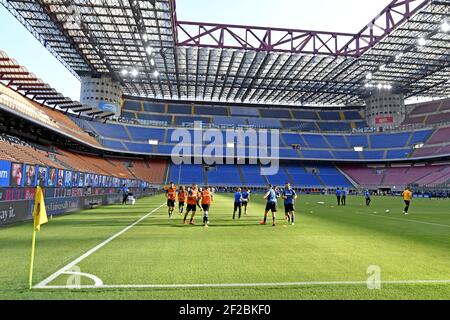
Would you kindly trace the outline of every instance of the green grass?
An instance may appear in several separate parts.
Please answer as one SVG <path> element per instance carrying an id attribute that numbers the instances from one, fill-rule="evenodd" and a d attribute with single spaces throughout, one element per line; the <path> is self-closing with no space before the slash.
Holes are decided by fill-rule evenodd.
<path id="1" fill-rule="evenodd" d="M 107 285 L 267 283 L 347 281 L 367 281 L 367 267 L 374 265 L 381 267 L 381 278 L 385 281 L 420 280 L 450 280 L 450 202 L 437 200 L 417 200 L 413 202 L 410 216 L 402 216 L 402 200 L 398 198 L 374 198 L 370 209 L 360 205 L 364 199 L 357 197 L 349 197 L 347 207 L 336 207 L 334 197 L 318 196 L 301 196 L 297 204 L 297 224 L 290 227 L 282 218 L 284 213 L 279 211 L 278 227 L 258 225 L 264 206 L 260 195 L 254 195 L 247 214 L 239 221 L 231 221 L 232 197 L 228 195 L 218 195 L 210 213 L 211 227 L 207 229 L 200 226 L 183 226 L 179 217 L 169 221 L 165 206 L 79 263 L 80 271 L 98 276 Z M 27 282 L 31 237 L 31 222 L 0 229 L 0 299 L 450 299 L 450 284 L 382 284 L 382 290 L 369 290 L 365 284 L 276 286 L 248 288 L 94 289 L 71 290 L 67 289 L 27 289 Z M 56 218 L 43 227 L 38 235 L 34 279 L 38 283 L 87 251 L 161 205 L 164 201 L 162 195 L 140 200 L 135 207 L 109 206 Z M 68 275 L 62 275 L 49 285 L 66 285 Z M 92 285 L 91 279 L 83 278 L 82 285 Z M 201 214 L 197 215 L 197 223 L 201 223 Z"/>

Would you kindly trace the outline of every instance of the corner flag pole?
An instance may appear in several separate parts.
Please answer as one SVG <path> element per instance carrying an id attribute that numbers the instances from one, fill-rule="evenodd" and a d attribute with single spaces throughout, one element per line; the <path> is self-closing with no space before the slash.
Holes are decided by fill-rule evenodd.
<path id="1" fill-rule="evenodd" d="M 35 199 L 35 203 L 32 214 L 34 219 L 33 220 L 33 226 L 32 243 L 30 263 L 29 278 L 29 288 L 32 289 L 32 285 L 33 269 L 35 253 L 35 247 L 36 233 L 40 230 L 40 226 L 48 222 L 43 191 L 39 185 L 36 189 Z"/>
<path id="2" fill-rule="evenodd" d="M 33 268 L 34 264 L 35 248 L 36 233 L 36 229 L 33 224 L 32 244 L 31 253 L 30 263 L 29 278 L 29 289 L 32 289 Z"/>

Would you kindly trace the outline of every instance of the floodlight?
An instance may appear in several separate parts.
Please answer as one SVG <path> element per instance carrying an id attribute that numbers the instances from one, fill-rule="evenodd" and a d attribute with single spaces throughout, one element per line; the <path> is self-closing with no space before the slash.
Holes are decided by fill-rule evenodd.
<path id="1" fill-rule="evenodd" d="M 421 46 L 425 46 L 427 42 L 425 38 L 421 37 L 418 39 L 418 45 Z"/>

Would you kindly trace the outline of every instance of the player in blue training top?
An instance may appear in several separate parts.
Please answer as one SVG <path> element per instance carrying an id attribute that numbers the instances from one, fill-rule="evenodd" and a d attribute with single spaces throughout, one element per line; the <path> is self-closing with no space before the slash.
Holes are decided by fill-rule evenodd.
<path id="1" fill-rule="evenodd" d="M 342 192 L 339 187 L 338 189 L 337 187 L 336 191 L 336 195 L 338 207 L 339 206 L 341 205 L 341 200 Z"/>
<path id="2" fill-rule="evenodd" d="M 241 188 L 237 188 L 234 197 L 234 207 L 233 216 L 233 220 L 235 220 L 235 216 L 237 209 L 239 212 L 238 218 L 240 219 L 241 218 L 242 206 L 242 190 Z"/>
<path id="3" fill-rule="evenodd" d="M 293 190 L 290 184 L 291 183 L 286 183 L 285 188 L 283 191 L 282 196 L 284 200 L 285 213 L 288 223 L 291 223 L 291 225 L 295 225 L 295 207 L 294 205 L 297 198 L 297 194 L 296 194 L 295 190 Z"/>
<path id="4" fill-rule="evenodd" d="M 369 190 L 366 189 L 364 193 L 365 198 L 366 202 L 366 206 L 370 206 L 371 200 L 371 196 Z"/>
<path id="5" fill-rule="evenodd" d="M 272 212 L 273 226 L 276 226 L 276 222 L 277 202 L 277 196 L 276 192 L 271 184 L 268 185 L 268 189 L 264 195 L 264 199 L 267 201 L 264 214 L 264 220 L 259 223 L 262 225 L 266 225 L 267 216 L 269 211 L 271 211 Z"/>
<path id="6" fill-rule="evenodd" d="M 249 188 L 245 188 L 245 189 L 242 193 L 242 205 L 244 208 L 244 215 L 247 215 L 247 209 L 249 201 L 250 195 L 251 192 Z"/>
<path id="7" fill-rule="evenodd" d="M 342 189 L 341 192 L 341 204 L 342 206 L 346 206 L 346 199 L 348 194 L 348 190 L 346 189 Z"/>

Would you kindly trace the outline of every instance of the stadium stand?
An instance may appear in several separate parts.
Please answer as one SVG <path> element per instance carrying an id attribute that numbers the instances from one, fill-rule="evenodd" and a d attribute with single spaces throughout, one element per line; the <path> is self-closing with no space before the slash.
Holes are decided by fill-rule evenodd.
<path id="1" fill-rule="evenodd" d="M 73 170 L 89 173 L 111 176 L 126 179 L 138 179 L 152 183 L 161 184 L 165 181 L 165 176 L 168 165 L 167 159 L 137 160 L 139 159 L 123 160 L 112 158 L 102 158 L 95 155 L 84 154 L 55 148 L 48 149 L 43 146 L 34 146 L 16 137 L 8 135 L 2 134 L 0 136 L 0 160 L 7 160 L 13 162 L 50 167 L 58 169 Z"/>
<path id="2" fill-rule="evenodd" d="M 3 160 L 8 160 L 22 163 L 42 165 L 50 166 L 56 168 L 62 168 L 62 166 L 48 158 L 46 153 L 33 147 L 29 144 L 15 137 L 7 135 L 0 135 L 0 144 L 1 156 Z"/>
<path id="3" fill-rule="evenodd" d="M 290 159 L 300 158 L 305 159 L 340 160 L 391 160 L 408 159 L 449 154 L 449 139 L 448 141 L 449 128 L 441 128 L 436 130 L 430 129 L 425 129 L 413 131 L 358 134 L 349 133 L 338 135 L 330 133 L 296 133 L 281 131 L 280 149 L 279 153 L 281 158 Z M 100 138 L 99 140 L 106 148 L 119 151 L 125 151 L 136 154 L 153 154 L 170 155 L 172 149 L 177 141 L 172 141 L 170 138 L 175 129 L 168 129 L 160 127 L 138 126 L 129 124 L 114 122 L 101 123 L 84 119 L 75 119 L 79 126 L 93 132 Z M 251 118 L 254 125 L 273 122 L 273 119 Z M 159 143 L 157 147 L 148 146 L 148 140 L 155 140 Z M 354 151 L 354 147 L 363 147 L 364 151 L 360 153 Z M 292 149 L 293 144 L 301 147 L 300 153 Z M 416 144 L 425 144 L 420 148 L 416 148 Z M 224 138 L 226 131 L 222 131 Z"/>
<path id="4" fill-rule="evenodd" d="M 389 188 L 394 187 L 399 189 L 409 185 L 416 184 L 422 186 L 430 186 L 446 182 L 450 180 L 450 164 L 421 165 L 404 165 L 401 167 L 387 167 L 383 165 L 379 165 L 375 167 L 352 165 L 339 165 L 340 169 L 344 172 L 362 187 L 384 187 Z"/>
<path id="5" fill-rule="evenodd" d="M 0 82 L 0 111 L 3 105 L 4 110 L 13 111 L 36 122 L 47 126 L 53 129 L 66 134 L 77 139 L 81 142 L 88 143 L 94 146 L 100 146 L 99 142 L 85 132 L 68 117 L 59 111 L 42 106 L 24 97 L 10 89 L 7 88 Z"/>
<path id="6" fill-rule="evenodd" d="M 138 119 L 146 121 L 160 121 L 167 124 L 173 124 L 181 126 L 190 126 L 195 121 L 200 121 L 206 124 L 213 124 L 217 126 L 248 126 L 258 128 L 293 129 L 304 131 L 337 131 L 350 132 L 354 128 L 366 128 L 367 126 L 362 117 L 359 111 L 353 110 L 343 112 L 339 111 L 302 111 L 283 108 L 267 108 L 234 107 L 222 106 L 196 105 L 184 105 L 168 104 L 166 109 L 164 104 L 153 104 L 145 102 L 142 109 L 142 102 L 130 100 L 125 100 L 121 116 L 128 119 Z"/>

